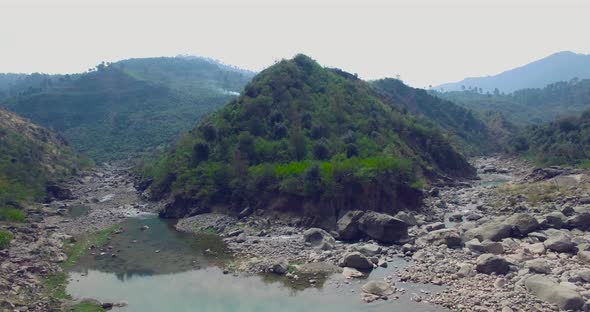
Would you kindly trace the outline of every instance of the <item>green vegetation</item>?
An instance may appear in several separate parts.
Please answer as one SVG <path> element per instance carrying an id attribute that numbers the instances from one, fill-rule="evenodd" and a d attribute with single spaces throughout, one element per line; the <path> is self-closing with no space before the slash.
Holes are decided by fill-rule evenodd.
<path id="1" fill-rule="evenodd" d="M 0 109 L 0 219 L 9 219 L 13 221 L 23 221 L 24 213 L 9 208 L 19 208 L 21 204 L 37 200 L 43 199 L 46 193 L 46 185 L 50 180 L 57 181 L 90 165 L 88 161 L 77 156 L 71 151 L 62 138 L 44 128 L 35 125 L 7 111 Z"/>
<path id="2" fill-rule="evenodd" d="M 510 144 L 514 152 L 522 154 L 540 164 L 547 165 L 557 164 L 578 165 L 582 167 L 588 167 L 590 156 L 590 110 L 587 110 L 578 117 L 567 117 L 561 118 L 553 122 L 538 126 L 530 126 L 513 138 Z"/>
<path id="3" fill-rule="evenodd" d="M 441 93 L 435 93 L 436 95 L 483 114 L 489 111 L 502 113 L 513 124 L 520 125 L 541 124 L 555 119 L 560 116 L 572 115 L 586 110 L 590 101 L 590 79 L 581 80 L 573 79 L 569 81 L 553 83 L 541 89 L 525 89 L 516 91 L 510 94 L 503 94 L 498 91 L 484 94 L 475 89 L 470 90 Z"/>
<path id="4" fill-rule="evenodd" d="M 418 116 L 423 124 L 433 123 L 448 133 L 450 137 L 460 145 L 462 149 L 471 154 L 477 154 L 498 151 L 497 137 L 491 132 L 483 121 L 475 114 L 471 110 L 431 95 L 426 90 L 409 87 L 399 80 L 389 78 L 375 81 L 371 83 L 379 92 L 382 96 L 395 105 L 401 110 Z"/>
<path id="5" fill-rule="evenodd" d="M 2 230 L 0 230 L 0 250 L 8 248 L 13 238 L 13 236 L 10 232 Z"/>
<path id="6" fill-rule="evenodd" d="M 401 201 L 414 197 L 411 185 L 420 186 L 417 182 L 421 176 L 432 178 L 442 175 L 465 176 L 473 174 L 473 170 L 448 142 L 438 127 L 403 113 L 366 82 L 340 70 L 323 68 L 308 57 L 299 55 L 292 60 L 285 60 L 263 71 L 250 82 L 241 96 L 218 111 L 201 120 L 190 133 L 182 137 L 170 153 L 144 165 L 143 174 L 152 180 L 151 193 L 160 198 L 172 194 L 177 199 L 193 206 L 208 207 L 227 204 L 238 211 L 246 206 L 264 207 L 279 197 L 285 197 L 302 207 L 305 203 L 333 208 L 338 203 L 338 209 L 361 205 L 365 208 L 389 211 L 397 208 Z M 163 214 L 178 215 L 168 209 Z"/>
<path id="7" fill-rule="evenodd" d="M 97 161 L 128 158 L 132 154 L 145 153 L 157 148 L 166 146 L 192 125 L 199 117 L 235 97 L 235 91 L 241 90 L 251 77 L 252 73 L 231 68 L 209 60 L 177 57 L 171 58 L 136 59 L 123 61 L 112 64 L 100 64 L 91 72 L 71 76 L 47 77 L 34 87 L 30 87 L 5 100 L 5 105 L 15 112 L 40 124 L 51 128 L 65 137 L 75 149 Z"/>
<path id="8" fill-rule="evenodd" d="M 24 222 L 26 217 L 24 212 L 21 210 L 16 208 L 8 207 L 0 207 L 0 221 L 15 222 Z"/>
<path id="9" fill-rule="evenodd" d="M 77 304 L 72 307 L 72 311 L 75 312 L 98 312 L 107 311 L 100 306 L 99 306 L 93 303 L 87 302 L 83 302 Z"/>

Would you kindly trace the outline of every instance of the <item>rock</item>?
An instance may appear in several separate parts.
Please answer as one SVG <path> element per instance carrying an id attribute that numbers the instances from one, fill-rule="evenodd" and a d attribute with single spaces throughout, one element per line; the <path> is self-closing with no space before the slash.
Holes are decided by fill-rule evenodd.
<path id="1" fill-rule="evenodd" d="M 403 211 L 400 211 L 393 217 L 401 220 L 410 226 L 416 226 L 418 223 L 415 217 L 412 213 L 408 213 Z"/>
<path id="2" fill-rule="evenodd" d="M 586 230 L 590 229 L 590 211 L 579 211 L 581 212 L 576 211 L 577 213 L 573 216 L 567 220 L 567 227 L 570 228 L 574 228 L 582 230 Z"/>
<path id="3" fill-rule="evenodd" d="M 392 295 L 395 291 L 391 285 L 384 281 L 369 281 L 361 287 L 361 290 L 366 293 L 375 295 L 380 296 L 387 296 Z"/>
<path id="4" fill-rule="evenodd" d="M 106 302 L 108 303 L 102 303 L 101 306 L 103 309 L 108 310 L 112 309 L 114 305 L 112 304 L 114 303 L 110 303 Z"/>
<path id="5" fill-rule="evenodd" d="M 432 189 L 428 191 L 428 195 L 432 197 L 438 197 L 440 194 L 440 190 L 437 188 L 432 188 Z"/>
<path id="6" fill-rule="evenodd" d="M 567 310 L 580 310 L 584 304 L 584 299 L 575 291 L 565 286 L 560 285 L 541 275 L 534 275 L 529 277 L 525 281 L 525 286 L 529 292 L 533 293 L 536 296 L 550 303 L 557 305 L 560 309 Z"/>
<path id="7" fill-rule="evenodd" d="M 486 240 L 482 242 L 482 244 L 486 253 L 490 253 L 492 254 L 499 255 L 504 253 L 504 248 L 502 244 L 503 243 Z"/>
<path id="8" fill-rule="evenodd" d="M 446 228 L 445 224 L 441 222 L 436 222 L 434 223 L 433 223 L 425 225 L 425 227 L 426 231 L 430 232 Z"/>
<path id="9" fill-rule="evenodd" d="M 228 235 L 225 236 L 229 237 L 233 237 L 238 236 L 238 235 L 243 233 L 243 230 L 242 229 L 239 229 L 232 231 L 226 234 Z"/>
<path id="10" fill-rule="evenodd" d="M 509 272 L 509 264 L 504 258 L 491 254 L 484 254 L 477 257 L 476 267 L 476 271 L 480 273 L 489 274 L 495 273 L 498 274 L 505 274 Z"/>
<path id="11" fill-rule="evenodd" d="M 562 228 L 566 220 L 566 216 L 562 213 L 558 211 L 554 211 L 554 212 L 549 213 L 544 216 L 544 223 L 546 227 L 559 229 Z"/>
<path id="12" fill-rule="evenodd" d="M 508 281 L 504 278 L 497 278 L 494 283 L 494 287 L 497 289 L 501 289 L 505 287 L 507 285 Z"/>
<path id="13" fill-rule="evenodd" d="M 347 267 L 349 267 L 361 270 L 372 270 L 374 266 L 372 262 L 367 257 L 363 255 L 359 252 L 350 252 L 345 254 L 342 260 L 342 266 Z"/>
<path id="14" fill-rule="evenodd" d="M 480 243 L 478 239 L 473 239 L 465 243 L 465 247 L 472 251 L 472 252 L 479 253 L 485 253 L 486 251 L 485 247 Z"/>
<path id="15" fill-rule="evenodd" d="M 144 225 L 140 227 L 140 230 L 144 231 L 149 229 L 149 226 L 148 225 Z"/>
<path id="16" fill-rule="evenodd" d="M 253 213 L 253 209 L 249 206 L 240 211 L 238 215 L 238 219 L 241 219 L 248 216 Z"/>
<path id="17" fill-rule="evenodd" d="M 370 256 L 375 256 L 381 253 L 382 249 L 379 245 L 375 244 L 362 244 L 364 245 L 356 246 L 355 249 L 366 256 L 372 257 Z"/>
<path id="18" fill-rule="evenodd" d="M 276 274 L 278 274 L 282 275 L 287 273 L 288 271 L 288 263 L 285 259 L 281 259 L 279 260 L 271 266 L 270 271 Z"/>
<path id="19" fill-rule="evenodd" d="M 246 241 L 248 237 L 246 233 L 242 233 L 238 235 L 235 240 L 238 243 L 242 243 Z"/>
<path id="20" fill-rule="evenodd" d="M 463 264 L 459 266 L 459 269 L 457 273 L 456 273 L 458 277 L 470 277 L 475 275 L 476 273 L 472 264 Z"/>
<path id="21" fill-rule="evenodd" d="M 363 276 L 363 273 L 359 271 L 356 269 L 348 267 L 344 267 L 342 273 L 343 276 L 348 279 L 354 278 L 358 278 Z"/>
<path id="22" fill-rule="evenodd" d="M 546 274 L 550 274 L 551 272 L 551 268 L 549 264 L 546 260 L 542 259 L 538 258 L 540 259 L 535 259 L 527 261 L 526 260 L 525 266 L 528 267 L 529 271 L 532 273 Z"/>
<path id="23" fill-rule="evenodd" d="M 337 222 L 337 231 L 339 235 L 339 239 L 344 240 L 355 240 L 360 238 L 361 234 L 358 222 L 364 213 L 363 211 L 357 211 L 350 211 L 343 215 Z"/>
<path id="24" fill-rule="evenodd" d="M 509 225 L 502 222 L 489 222 L 481 226 L 470 230 L 464 233 L 464 238 L 466 241 L 471 239 L 476 238 L 483 242 L 485 240 L 498 241 L 511 236 L 512 231 L 512 227 Z"/>
<path id="25" fill-rule="evenodd" d="M 531 244 L 528 248 L 533 254 L 542 255 L 540 254 L 545 254 L 545 246 L 544 244 L 540 242 L 540 243 Z"/>
<path id="26" fill-rule="evenodd" d="M 322 229 L 316 228 L 311 228 L 303 232 L 303 239 L 305 243 L 309 243 L 312 247 L 317 248 L 323 250 L 329 250 L 334 248 L 335 243 L 335 239 L 329 233 Z"/>
<path id="27" fill-rule="evenodd" d="M 408 224 L 389 215 L 370 211 L 364 213 L 359 219 L 359 228 L 362 233 L 380 242 L 387 243 L 395 243 L 404 241 L 408 239 Z"/>
<path id="28" fill-rule="evenodd" d="M 572 242 L 569 236 L 561 233 L 555 233 L 548 238 L 544 243 L 547 250 L 551 250 L 556 252 L 565 253 L 575 253 L 577 250 L 576 243 Z"/>
<path id="29" fill-rule="evenodd" d="M 577 255 L 578 259 L 580 262 L 585 264 L 590 265 L 590 251 L 586 251 L 582 250 L 580 251 L 579 251 Z"/>
<path id="30" fill-rule="evenodd" d="M 448 219 L 451 222 L 462 222 L 463 220 L 463 214 L 459 213 L 454 213 L 450 215 Z"/>
<path id="31" fill-rule="evenodd" d="M 528 214 L 522 213 L 517 213 L 507 218 L 507 219 L 503 222 L 511 227 L 511 235 L 514 237 L 522 237 L 527 235 L 528 233 L 533 232 L 539 228 L 539 224 L 536 218 Z"/>
<path id="32" fill-rule="evenodd" d="M 311 262 L 313 263 L 308 263 L 301 265 L 297 267 L 297 272 L 302 274 L 315 275 L 320 274 L 324 275 L 328 275 L 334 273 L 341 273 L 342 269 L 330 263 L 324 262 Z"/>
<path id="33" fill-rule="evenodd" d="M 445 245 L 450 248 L 459 248 L 463 246 L 462 240 L 457 230 L 455 229 L 441 229 L 434 231 L 430 232 L 425 235 L 417 240 L 417 244 L 424 246 L 432 244 L 435 245 Z"/>
<path id="34" fill-rule="evenodd" d="M 75 199 L 71 190 L 61 185 L 54 183 L 49 183 L 46 188 L 47 194 L 49 201 L 54 200 L 66 200 Z"/>

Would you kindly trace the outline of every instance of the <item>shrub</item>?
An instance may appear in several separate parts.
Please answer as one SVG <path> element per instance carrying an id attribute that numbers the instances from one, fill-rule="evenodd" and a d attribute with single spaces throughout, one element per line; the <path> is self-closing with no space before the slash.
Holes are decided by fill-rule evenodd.
<path id="1" fill-rule="evenodd" d="M 0 208 L 0 221 L 17 222 L 24 222 L 25 220 L 25 214 L 22 210 L 14 208 L 6 207 L 2 208 Z"/>
<path id="2" fill-rule="evenodd" d="M 8 248 L 9 245 L 13 238 L 13 235 L 9 232 L 1 230 L 0 231 L 0 249 L 4 249 Z"/>
<path id="3" fill-rule="evenodd" d="M 319 160 L 324 160 L 329 158 L 329 154 L 330 154 L 328 147 L 323 143 L 319 142 L 314 145 L 313 150 L 314 157 Z"/>

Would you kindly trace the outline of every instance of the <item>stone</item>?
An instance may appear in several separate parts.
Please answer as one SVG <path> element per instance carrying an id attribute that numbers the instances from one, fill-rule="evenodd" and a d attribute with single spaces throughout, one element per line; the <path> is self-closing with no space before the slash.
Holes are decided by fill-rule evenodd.
<path id="1" fill-rule="evenodd" d="M 359 227 L 358 221 L 364 213 L 363 211 L 357 211 L 349 211 L 340 218 L 337 222 L 337 231 L 339 235 L 339 239 L 348 241 L 351 240 L 355 240 L 360 238 L 361 234 Z"/>
<path id="2" fill-rule="evenodd" d="M 457 273 L 456 273 L 458 277 L 470 277 L 475 275 L 476 273 L 472 264 L 466 264 L 461 264 Z"/>
<path id="3" fill-rule="evenodd" d="M 554 211 L 554 212 L 549 213 L 544 216 L 544 222 L 546 227 L 559 229 L 562 228 L 565 222 L 567 217 L 562 213 L 558 211 Z"/>
<path id="4" fill-rule="evenodd" d="M 590 229 L 590 211 L 579 211 L 581 212 L 576 211 L 576 214 L 568 219 L 567 222 L 567 227 L 570 228 L 574 228 L 582 230 L 585 230 Z"/>
<path id="5" fill-rule="evenodd" d="M 546 277 L 539 275 L 534 275 L 529 277 L 525 281 L 525 286 L 527 290 L 536 296 L 552 304 L 557 305 L 560 309 L 567 310 L 580 310 L 584 304 L 584 299 L 575 291 L 567 287 L 554 282 Z"/>
<path id="6" fill-rule="evenodd" d="M 377 281 L 373 280 L 375 281 L 370 281 L 365 284 L 361 287 L 361 290 L 366 293 L 375 295 L 380 296 L 387 296 L 392 295 L 395 291 L 391 285 L 384 281 Z"/>
<path id="7" fill-rule="evenodd" d="M 459 213 L 454 213 L 450 215 L 448 219 L 451 222 L 462 222 L 463 220 L 463 214 Z"/>
<path id="8" fill-rule="evenodd" d="M 288 262 L 284 259 L 279 259 L 278 261 L 271 266 L 270 271 L 276 274 L 278 274 L 282 275 L 287 273 L 288 271 Z"/>
<path id="9" fill-rule="evenodd" d="M 371 260 L 359 252 L 349 252 L 344 255 L 342 262 L 342 266 L 349 267 L 360 270 L 372 270 L 374 266 Z"/>
<path id="10" fill-rule="evenodd" d="M 342 269 L 330 263 L 324 262 L 311 262 L 313 263 L 308 263 L 297 266 L 297 272 L 302 274 L 313 275 L 321 274 L 322 275 L 328 275 L 334 273 L 341 273 Z"/>
<path id="11" fill-rule="evenodd" d="M 241 243 L 246 242 L 248 237 L 246 233 L 241 233 L 236 237 L 235 241 L 238 243 Z"/>
<path id="12" fill-rule="evenodd" d="M 355 278 L 363 277 L 363 273 L 354 268 L 346 267 L 344 267 L 342 273 L 343 276 L 348 279 Z"/>
<path id="13" fill-rule="evenodd" d="M 370 211 L 364 213 L 359 219 L 359 230 L 366 235 L 380 242 L 387 243 L 398 243 L 408 239 L 408 224 L 389 215 Z"/>
<path id="14" fill-rule="evenodd" d="M 511 236 L 512 228 L 510 225 L 500 222 L 488 222 L 488 223 L 476 228 L 469 230 L 464 234 L 464 238 L 466 241 L 475 238 L 479 239 L 480 241 L 489 240 L 494 241 L 498 241 Z"/>
<path id="15" fill-rule="evenodd" d="M 532 260 L 526 261 L 525 266 L 528 267 L 529 271 L 532 273 L 546 274 L 550 274 L 551 272 L 551 268 L 549 264 L 546 260 L 539 258 L 538 259 L 534 259 Z"/>
<path id="16" fill-rule="evenodd" d="M 545 245 L 541 242 L 533 244 L 532 244 L 527 248 L 534 254 L 540 255 L 545 254 Z"/>
<path id="17" fill-rule="evenodd" d="M 575 253 L 577 250 L 576 243 L 572 242 L 569 236 L 561 233 L 553 233 L 544 243 L 547 250 L 549 250 L 561 253 Z"/>
<path id="18" fill-rule="evenodd" d="M 516 213 L 509 217 L 503 223 L 511 227 L 511 235 L 514 237 L 521 237 L 525 236 L 529 233 L 533 232 L 539 228 L 539 224 L 536 218 L 528 214 L 522 213 Z"/>
<path id="19" fill-rule="evenodd" d="M 578 259 L 580 262 L 585 264 L 590 265 L 590 251 L 586 251 L 582 250 L 580 251 L 579 251 L 577 255 Z"/>
<path id="20" fill-rule="evenodd" d="M 426 231 L 430 232 L 438 230 L 443 229 L 446 227 L 444 223 L 440 222 L 436 222 L 434 223 L 433 223 L 425 225 L 425 227 Z"/>
<path id="21" fill-rule="evenodd" d="M 329 250 L 334 248 L 335 243 L 335 239 L 329 233 L 322 229 L 316 228 L 311 228 L 303 232 L 303 239 L 305 243 L 309 243 L 312 247 L 317 248 L 323 250 Z"/>
<path id="22" fill-rule="evenodd" d="M 148 225 L 144 225 L 140 227 L 140 230 L 144 231 L 149 229 L 149 226 Z"/>
<path id="23" fill-rule="evenodd" d="M 491 254 L 484 254 L 477 257 L 476 267 L 476 271 L 480 273 L 489 274 L 495 273 L 496 274 L 505 274 L 509 272 L 509 263 L 502 257 Z"/>
<path id="24" fill-rule="evenodd" d="M 241 219 L 248 216 L 253 213 L 253 209 L 249 206 L 240 211 L 238 215 L 238 219 Z"/>
<path id="25" fill-rule="evenodd" d="M 360 252 L 366 256 L 375 256 L 381 253 L 382 249 L 379 245 L 375 244 L 362 244 L 364 245 L 356 246 L 355 249 Z"/>
<path id="26" fill-rule="evenodd" d="M 417 244 L 424 246 L 433 244 L 434 245 L 445 245 L 450 248 L 459 248 L 463 246 L 463 243 L 461 237 L 456 229 L 440 229 L 428 233 L 422 237 L 417 240 Z"/>
<path id="27" fill-rule="evenodd" d="M 482 242 L 482 244 L 486 253 L 490 253 L 492 254 L 499 255 L 504 253 L 504 248 L 502 244 L 503 243 L 486 240 Z"/>
<path id="28" fill-rule="evenodd" d="M 415 217 L 412 213 L 405 212 L 403 211 L 399 211 L 394 217 L 402 221 L 411 226 L 416 226 L 418 223 Z"/>
<path id="29" fill-rule="evenodd" d="M 465 247 L 469 249 L 471 251 L 477 253 L 486 253 L 486 250 L 482 243 L 477 239 L 475 238 L 465 243 Z"/>

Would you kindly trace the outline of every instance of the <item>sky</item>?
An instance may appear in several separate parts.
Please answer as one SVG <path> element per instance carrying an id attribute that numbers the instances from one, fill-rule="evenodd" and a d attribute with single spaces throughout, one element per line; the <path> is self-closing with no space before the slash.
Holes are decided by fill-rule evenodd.
<path id="1" fill-rule="evenodd" d="M 303 52 L 325 66 L 338 67 L 367 79 L 399 76 L 408 84 L 419 87 L 457 81 L 467 77 L 491 75 L 522 65 L 556 52 L 565 50 L 590 54 L 590 41 L 587 36 L 590 25 L 590 1 L 584 0 L 399 0 L 145 0 L 0 0 L 0 72 L 20 72 L 71 73 L 84 71 L 102 61 L 115 61 L 128 58 L 187 54 L 211 57 L 242 68 L 258 71 L 281 59 Z"/>

